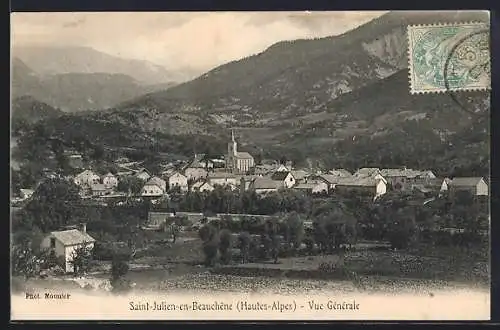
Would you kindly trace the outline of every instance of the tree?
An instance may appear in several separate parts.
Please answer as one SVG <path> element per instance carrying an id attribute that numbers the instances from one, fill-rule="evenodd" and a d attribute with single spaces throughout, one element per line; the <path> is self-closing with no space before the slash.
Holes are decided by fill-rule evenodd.
<path id="1" fill-rule="evenodd" d="M 242 259 L 242 263 L 247 263 L 249 259 L 250 247 L 251 242 L 251 238 L 250 234 L 246 231 L 243 232 L 238 236 L 240 250 Z"/>
<path id="2" fill-rule="evenodd" d="M 292 212 L 286 217 L 285 222 L 286 233 L 285 238 L 290 247 L 292 247 L 296 250 L 300 248 L 304 235 L 304 225 L 302 220 L 296 212 Z"/>
<path id="3" fill-rule="evenodd" d="M 220 235 L 219 250 L 221 258 L 221 260 L 224 264 L 228 264 L 231 260 L 232 254 L 231 256 L 231 251 L 233 242 L 232 239 L 232 235 L 230 231 L 226 229 L 225 229 L 221 231 Z"/>
<path id="4" fill-rule="evenodd" d="M 76 275 L 80 275 L 84 274 L 89 271 L 92 265 L 92 247 L 86 241 L 82 245 L 74 249 L 71 256 L 70 262 L 73 267 L 73 273 Z"/>
<path id="5" fill-rule="evenodd" d="M 416 241 L 418 232 L 414 215 L 414 211 L 409 207 L 397 210 L 391 217 L 392 220 L 389 226 L 388 231 L 388 238 L 392 248 L 397 249 L 403 249 L 407 248 Z"/>
<path id="6" fill-rule="evenodd" d="M 122 257 L 118 255 L 114 255 L 112 262 L 111 273 L 111 277 L 110 282 L 114 292 L 121 292 L 126 291 L 130 289 L 130 283 L 125 279 L 125 275 L 129 272 L 129 266 L 126 260 Z"/>
<path id="7" fill-rule="evenodd" d="M 66 225 L 81 211 L 81 202 L 79 194 L 79 187 L 72 182 L 62 179 L 56 178 L 54 179 L 48 179 L 41 183 L 35 191 L 30 202 L 26 205 L 26 210 L 33 219 L 35 225 L 45 232 L 57 229 L 61 226 Z"/>
<path id="8" fill-rule="evenodd" d="M 129 176 L 119 180 L 117 187 L 117 190 L 123 192 L 127 193 L 130 195 L 136 195 L 140 193 L 144 185 L 144 181 L 141 179 L 134 176 Z"/>
<path id="9" fill-rule="evenodd" d="M 217 259 L 219 246 L 219 242 L 220 242 L 217 228 L 210 224 L 207 224 L 201 227 L 199 231 L 199 235 L 203 242 L 203 251 L 205 255 L 205 263 L 209 266 L 213 266 Z"/>
<path id="10" fill-rule="evenodd" d="M 25 244 L 13 246 L 11 259 L 12 263 L 12 271 L 13 275 L 22 275 L 26 280 L 35 276 L 39 275 L 41 269 L 41 265 L 44 261 L 34 252 L 29 243 L 25 243 Z"/>

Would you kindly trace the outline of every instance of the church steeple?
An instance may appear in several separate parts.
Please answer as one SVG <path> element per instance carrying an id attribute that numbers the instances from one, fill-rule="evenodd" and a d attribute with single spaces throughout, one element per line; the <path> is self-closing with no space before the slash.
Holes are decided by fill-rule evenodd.
<path id="1" fill-rule="evenodd" d="M 234 136 L 234 131 L 235 130 L 231 129 L 231 140 L 228 144 L 228 154 L 233 155 L 231 156 L 236 156 L 237 152 L 237 143 Z"/>

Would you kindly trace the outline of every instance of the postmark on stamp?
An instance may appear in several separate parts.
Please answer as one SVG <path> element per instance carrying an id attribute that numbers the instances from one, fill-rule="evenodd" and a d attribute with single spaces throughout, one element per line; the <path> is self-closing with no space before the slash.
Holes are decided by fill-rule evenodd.
<path id="1" fill-rule="evenodd" d="M 491 84 L 490 61 L 490 40 L 489 25 L 484 23 L 456 23 L 452 24 L 422 25 L 414 25 L 408 26 L 408 44 L 410 90 L 411 94 L 456 91 L 489 90 Z"/>

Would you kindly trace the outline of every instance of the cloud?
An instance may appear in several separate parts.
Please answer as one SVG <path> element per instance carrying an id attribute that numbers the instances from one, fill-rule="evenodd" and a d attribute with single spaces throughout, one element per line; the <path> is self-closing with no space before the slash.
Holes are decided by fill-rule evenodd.
<path id="1" fill-rule="evenodd" d="M 26 45 L 39 44 L 57 46 L 88 46 L 110 54 L 130 58 L 149 60 L 171 69 L 178 67 L 190 67 L 202 70 L 206 70 L 226 62 L 242 58 L 262 51 L 274 43 L 285 40 L 320 37 L 340 34 L 382 14 L 382 12 L 199 12 L 121 12 L 117 13 L 103 12 L 96 13 L 76 12 L 72 13 L 12 13 L 11 21 L 12 41 L 13 45 Z"/>

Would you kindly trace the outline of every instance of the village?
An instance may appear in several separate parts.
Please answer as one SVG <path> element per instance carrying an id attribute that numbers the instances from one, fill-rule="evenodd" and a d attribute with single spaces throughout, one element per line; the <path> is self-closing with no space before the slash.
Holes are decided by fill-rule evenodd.
<path id="1" fill-rule="evenodd" d="M 123 157 L 116 159 L 115 164 L 118 171 L 99 174 L 89 168 L 74 176 L 61 176 L 55 173 L 47 173 L 46 180 L 55 179 L 66 181 L 77 186 L 80 199 L 103 209 L 128 205 L 131 201 L 135 203 L 149 202 L 148 214 L 136 220 L 143 236 L 163 237 L 170 241 L 171 250 L 160 247 L 166 253 L 180 254 L 193 253 L 187 259 L 200 258 L 210 265 L 218 258 L 224 259 L 222 251 L 219 257 L 210 255 L 205 248 L 212 243 L 212 237 L 202 233 L 208 225 L 215 226 L 221 235 L 229 229 L 231 244 L 245 261 L 244 251 L 249 249 L 242 246 L 244 240 L 243 227 L 249 228 L 250 240 L 256 240 L 256 244 L 266 251 L 264 257 L 253 257 L 254 262 L 268 258 L 273 254 L 276 262 L 279 255 L 286 257 L 298 257 L 295 251 L 293 255 L 284 254 L 270 247 L 265 238 L 279 237 L 283 244 L 291 243 L 294 235 L 300 235 L 299 249 L 307 249 L 309 254 L 316 249 L 335 255 L 339 244 L 351 242 L 349 238 L 339 239 L 337 231 L 346 232 L 345 224 L 349 222 L 349 214 L 340 220 L 344 227 L 337 226 L 339 220 L 333 220 L 333 227 L 323 224 L 326 237 L 323 242 L 317 224 L 335 216 L 330 213 L 315 218 L 299 216 L 296 211 L 289 212 L 281 206 L 268 214 L 235 213 L 223 207 L 208 215 L 203 208 L 184 210 L 174 200 L 196 194 L 207 197 L 217 189 L 234 194 L 252 193 L 259 202 L 279 193 L 297 193 L 325 205 L 339 204 L 337 196 L 361 196 L 375 203 L 392 193 L 424 196 L 419 205 L 424 205 L 443 195 L 449 196 L 465 192 L 475 198 L 483 199 L 488 197 L 488 186 L 485 179 L 480 177 L 469 177 L 439 178 L 429 169 L 418 170 L 405 168 L 382 169 L 373 167 L 361 168 L 352 173 L 344 169 L 316 170 L 295 167 L 288 161 L 264 160 L 257 165 L 251 153 L 239 151 L 233 132 L 227 146 L 227 154 L 220 158 L 210 158 L 203 154 L 195 154 L 190 161 L 177 161 L 162 166 L 162 171 L 154 174 L 141 166 L 141 162 L 131 161 Z M 75 267 L 78 251 L 108 244 L 88 231 L 85 223 L 78 225 L 63 226 L 44 235 L 36 249 L 47 252 L 57 260 L 63 274 L 82 274 Z M 35 189 L 20 189 L 20 196 L 13 198 L 12 205 L 22 209 L 35 194 Z M 288 229 L 264 229 L 272 222 L 287 223 Z M 129 238 L 127 243 L 133 252 L 129 252 L 129 259 L 135 257 L 138 244 Z M 463 233 L 464 228 L 448 224 L 445 229 Z M 293 223 L 293 217 L 302 217 L 299 230 Z M 141 257 L 153 257 L 147 248 L 142 248 Z M 197 240 L 196 254 L 187 246 Z M 366 226 L 373 226 L 372 220 L 358 221 Z M 410 237 L 401 234 L 400 239 L 410 241 Z M 240 274 L 242 268 L 232 268 L 233 272 Z M 293 271 L 297 267 L 293 262 L 288 270 Z M 174 248 L 176 244 L 182 244 L 180 250 Z M 302 234 L 290 234 L 291 229 Z M 242 273 L 251 272 L 247 267 Z M 200 257 L 200 250 L 204 253 L 205 257 Z M 153 264 L 165 262 L 156 260 Z M 131 229 L 135 225 L 126 225 Z M 407 246 L 406 241 L 400 246 Z"/>

